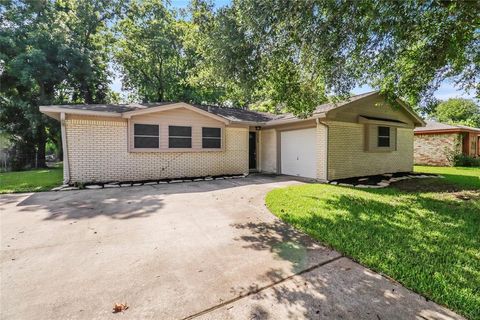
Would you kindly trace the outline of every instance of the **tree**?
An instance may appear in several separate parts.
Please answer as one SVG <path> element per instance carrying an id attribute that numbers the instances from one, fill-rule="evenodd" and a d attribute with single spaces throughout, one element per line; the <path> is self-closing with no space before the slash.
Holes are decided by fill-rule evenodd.
<path id="1" fill-rule="evenodd" d="M 184 81 L 184 74 L 185 62 L 182 50 L 181 31 L 180 23 L 176 21 L 173 15 L 166 7 L 162 0 L 148 0 L 144 1 L 133 1 L 124 17 L 116 26 L 119 36 L 115 53 L 115 57 L 123 76 L 123 85 L 136 91 L 144 102 L 162 101 L 183 99 L 188 100 L 187 89 L 188 85 Z"/>
<path id="2" fill-rule="evenodd" d="M 97 45 L 98 35 L 107 22 L 104 13 L 118 2 L 81 0 L 81 1 L 54 0 L 31 1 L 11 0 L 5 2 L 0 9 L 1 15 L 0 26 L 0 60 L 3 64 L 0 76 L 0 123 L 16 145 L 18 150 L 29 150 L 29 154 L 19 164 L 20 168 L 29 163 L 40 167 L 45 165 L 45 146 L 48 138 L 59 145 L 59 123 L 39 113 L 39 106 L 58 103 L 79 102 L 104 102 L 108 96 L 107 61 L 105 44 Z"/>
<path id="3" fill-rule="evenodd" d="M 275 100 L 280 100 L 296 113 L 311 112 L 319 99 L 300 99 L 284 93 L 286 88 L 295 88 L 292 92 L 308 98 L 312 93 L 320 91 L 319 97 L 330 95 L 346 96 L 357 85 L 368 84 L 379 88 L 392 102 L 398 95 L 415 106 L 427 104 L 442 80 L 454 78 L 459 87 L 475 90 L 480 96 L 480 40 L 478 30 L 480 3 L 476 1 L 377 1 L 319 0 L 315 1 L 237 0 L 219 16 L 219 25 L 235 25 L 236 35 L 229 37 L 227 32 L 219 32 L 227 44 L 235 48 L 235 59 L 222 59 L 226 52 L 221 50 L 214 51 L 213 59 L 219 63 L 219 69 L 233 70 L 237 74 L 245 74 L 254 85 Z M 232 21 L 222 22 L 222 15 L 229 17 Z M 235 46 L 235 39 L 240 39 L 240 45 Z M 284 75 L 279 77 L 277 65 Z M 222 44 L 218 48 L 229 48 Z"/>
<path id="4" fill-rule="evenodd" d="M 480 128 L 480 106 L 472 100 L 459 98 L 452 98 L 438 104 L 434 111 L 432 115 L 439 121 L 448 123 L 453 124 L 457 124 L 475 127 Z"/>

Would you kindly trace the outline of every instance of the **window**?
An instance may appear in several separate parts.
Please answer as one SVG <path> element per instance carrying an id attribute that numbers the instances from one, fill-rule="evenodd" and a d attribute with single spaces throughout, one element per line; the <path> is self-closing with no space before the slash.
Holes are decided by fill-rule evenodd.
<path id="1" fill-rule="evenodd" d="M 192 146 L 192 128 L 188 126 L 169 126 L 169 148 L 191 148 Z"/>
<path id="2" fill-rule="evenodd" d="M 380 147 L 390 147 L 390 127 L 378 126 L 378 135 L 377 146 Z"/>
<path id="3" fill-rule="evenodd" d="M 221 128 L 202 127 L 202 148 L 221 148 Z"/>
<path id="4" fill-rule="evenodd" d="M 159 148 L 159 125 L 145 124 L 134 124 L 134 148 Z"/>

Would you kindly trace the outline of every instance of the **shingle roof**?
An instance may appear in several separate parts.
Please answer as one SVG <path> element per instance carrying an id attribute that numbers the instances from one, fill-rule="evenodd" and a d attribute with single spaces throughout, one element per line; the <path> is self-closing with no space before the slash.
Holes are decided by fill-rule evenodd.
<path id="1" fill-rule="evenodd" d="M 378 91 L 374 91 L 370 92 L 357 95 L 352 96 L 349 98 L 345 100 L 337 102 L 330 102 L 322 104 L 316 107 L 313 113 L 314 115 L 317 114 L 325 113 L 329 111 L 340 107 L 344 105 L 371 95 L 378 93 Z M 287 114 L 283 114 L 275 116 L 274 120 L 293 119 L 297 117 L 291 113 L 285 113 Z"/>
<path id="2" fill-rule="evenodd" d="M 253 111 L 244 109 L 234 108 L 230 108 L 214 106 L 194 105 L 194 106 L 203 110 L 222 117 L 227 119 L 231 121 L 259 122 L 266 122 L 272 120 L 275 116 L 275 115 L 267 113 Z"/>
<path id="3" fill-rule="evenodd" d="M 245 109 L 223 107 L 193 104 L 194 107 L 198 108 L 231 121 L 248 122 L 256 122 L 263 123 L 274 120 L 280 120 L 299 119 L 291 113 L 277 115 L 268 113 L 253 111 Z M 162 102 L 158 103 L 147 103 L 125 104 L 87 104 L 65 105 L 53 105 L 48 107 L 77 110 L 114 113 L 123 114 L 121 113 L 163 106 L 167 106 L 178 102 Z M 343 101 L 326 103 L 318 106 L 313 113 L 314 115 L 324 113 L 342 106 L 346 104 L 366 97 L 378 93 L 378 91 L 375 91 L 353 96 Z"/>
<path id="4" fill-rule="evenodd" d="M 106 112 L 120 113 L 142 109 L 159 106 L 171 104 L 173 102 L 163 102 L 161 103 L 156 103 L 134 104 L 83 104 L 61 105 L 50 105 L 47 107 L 56 107 L 64 109 L 81 110 L 87 111 Z"/>
<path id="5" fill-rule="evenodd" d="M 426 120 L 426 126 L 424 127 L 418 127 L 414 129 L 414 132 L 418 132 L 439 131 L 451 131 L 455 130 L 462 131 L 476 131 L 480 132 L 480 128 L 476 128 L 460 125 L 453 125 L 442 123 L 432 120 Z"/>

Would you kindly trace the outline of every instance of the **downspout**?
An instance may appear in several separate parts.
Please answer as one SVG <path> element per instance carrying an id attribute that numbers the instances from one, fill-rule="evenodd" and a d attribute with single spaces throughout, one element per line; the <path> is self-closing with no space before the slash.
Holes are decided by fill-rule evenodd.
<path id="1" fill-rule="evenodd" d="M 328 183 L 329 179 L 328 173 L 329 155 L 329 127 L 326 123 L 319 120 L 319 118 L 316 118 L 316 122 L 317 126 L 320 124 L 326 127 L 327 131 L 326 138 L 326 155 L 325 174 L 326 180 Z"/>
<path id="2" fill-rule="evenodd" d="M 69 184 L 70 180 L 70 174 L 68 151 L 67 139 L 66 130 L 65 117 L 65 113 L 62 112 L 60 115 L 61 131 L 62 144 L 63 154 L 63 158 L 64 176 L 63 183 L 65 184 Z"/>

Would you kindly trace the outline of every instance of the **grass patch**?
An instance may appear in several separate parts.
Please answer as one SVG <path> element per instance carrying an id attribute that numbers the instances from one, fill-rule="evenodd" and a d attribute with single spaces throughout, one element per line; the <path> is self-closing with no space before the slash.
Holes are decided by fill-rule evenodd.
<path id="1" fill-rule="evenodd" d="M 277 216 L 313 237 L 374 270 L 390 276 L 409 288 L 472 319 L 480 319 L 480 216 L 480 201 L 478 197 L 480 169 L 468 168 L 442 168 L 416 167 L 416 171 L 442 174 L 446 179 L 420 179 L 410 180 L 425 186 L 435 184 L 445 184 L 449 186 L 445 190 L 433 189 L 401 189 L 402 181 L 385 189 L 361 189 L 321 184 L 310 184 L 273 190 L 266 197 L 267 206 Z M 474 195 L 467 200 L 457 197 L 457 192 L 466 192 Z"/>
<path id="2" fill-rule="evenodd" d="M 417 172 L 439 174 L 445 177 L 445 181 L 449 183 L 457 185 L 465 189 L 480 189 L 480 168 L 476 167 L 442 167 L 420 166 L 415 166 L 413 171 Z M 442 183 L 441 181 L 436 183 Z"/>
<path id="3" fill-rule="evenodd" d="M 47 191 L 57 186 L 61 185 L 63 176 L 63 170 L 60 166 L 55 168 L 51 168 L 34 170 L 0 173 L 0 194 L 26 192 L 32 192 Z"/>

